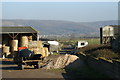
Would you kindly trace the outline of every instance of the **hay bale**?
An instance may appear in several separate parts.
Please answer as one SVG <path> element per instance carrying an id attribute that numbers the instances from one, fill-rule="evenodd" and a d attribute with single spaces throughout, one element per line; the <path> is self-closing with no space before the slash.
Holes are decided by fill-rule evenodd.
<path id="1" fill-rule="evenodd" d="M 43 46 L 42 45 L 42 41 L 31 41 L 28 43 L 28 47 L 31 48 L 42 48 Z"/>
<path id="2" fill-rule="evenodd" d="M 11 51 L 18 51 L 18 40 L 11 40 Z"/>
<path id="3" fill-rule="evenodd" d="M 2 47 L 5 47 L 5 44 L 3 44 Z"/>
<path id="4" fill-rule="evenodd" d="M 46 58 L 48 55 L 49 54 L 48 49 L 47 47 L 44 47 L 45 55 Z"/>
<path id="5" fill-rule="evenodd" d="M 28 44 L 28 48 L 37 48 L 37 44 L 36 41 L 30 41 Z"/>
<path id="6" fill-rule="evenodd" d="M 11 47 L 18 47 L 18 40 L 11 40 Z"/>
<path id="7" fill-rule="evenodd" d="M 40 49 L 38 48 L 33 48 L 33 52 L 36 54 L 41 54 L 40 51 Z"/>
<path id="8" fill-rule="evenodd" d="M 16 47 L 11 47 L 11 52 L 18 51 L 18 48 Z"/>
<path id="9" fill-rule="evenodd" d="M 10 51 L 10 47 L 9 46 L 5 46 L 5 48 L 4 46 L 2 52 L 5 53 L 9 53 Z"/>
<path id="10" fill-rule="evenodd" d="M 32 36 L 28 36 L 28 40 L 29 42 L 32 41 Z"/>
<path id="11" fill-rule="evenodd" d="M 22 36 L 21 39 L 21 47 L 28 47 L 28 37 L 26 36 Z"/>
<path id="12" fill-rule="evenodd" d="M 37 46 L 38 48 L 42 48 L 43 46 L 42 45 L 42 41 L 37 41 Z"/>
<path id="13" fill-rule="evenodd" d="M 0 44 L 0 48 L 2 48 L 2 44 Z"/>
<path id="14" fill-rule="evenodd" d="M 44 48 L 33 48 L 33 52 L 36 54 L 41 54 L 43 56 L 41 57 L 46 57 L 45 50 Z"/>
<path id="15" fill-rule="evenodd" d="M 44 48 L 39 48 L 40 50 L 41 55 L 42 53 L 42 57 L 45 57 L 45 52 Z"/>

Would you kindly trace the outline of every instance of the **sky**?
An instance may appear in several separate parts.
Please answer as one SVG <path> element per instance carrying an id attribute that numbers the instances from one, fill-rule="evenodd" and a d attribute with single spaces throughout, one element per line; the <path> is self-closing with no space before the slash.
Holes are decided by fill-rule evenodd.
<path id="1" fill-rule="evenodd" d="M 114 20 L 118 20 L 118 2 L 2 2 L 2 19 L 25 19 L 45 20 L 63 20 L 79 22 L 90 22 L 97 21 Z"/>

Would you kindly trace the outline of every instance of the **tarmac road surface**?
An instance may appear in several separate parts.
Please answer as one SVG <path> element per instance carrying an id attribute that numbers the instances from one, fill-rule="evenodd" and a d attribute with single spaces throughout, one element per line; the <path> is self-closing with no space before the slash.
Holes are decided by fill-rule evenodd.
<path id="1" fill-rule="evenodd" d="M 23 70 L 19 70 L 17 69 L 17 65 L 16 64 L 12 64 L 14 63 L 10 61 L 3 61 L 2 60 L 3 64 L 0 64 L 0 72 L 2 72 L 2 78 L 63 78 L 64 80 L 63 74 L 62 76 L 63 71 L 59 70 L 52 70 L 38 69 L 32 69 L 28 68 Z"/>

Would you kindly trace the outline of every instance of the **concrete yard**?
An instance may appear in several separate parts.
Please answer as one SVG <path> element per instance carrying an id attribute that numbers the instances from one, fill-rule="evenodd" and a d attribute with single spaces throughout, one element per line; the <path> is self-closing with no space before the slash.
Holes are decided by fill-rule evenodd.
<path id="1" fill-rule="evenodd" d="M 69 78 L 71 77 L 67 74 L 66 75 L 66 71 L 63 69 L 53 69 L 49 70 L 45 69 L 35 69 L 29 68 L 22 70 L 18 70 L 17 65 L 13 63 L 13 60 L 9 59 L 0 59 L 0 60 L 2 63 L 0 65 L 0 72 L 2 72 L 2 78 L 52 78 L 66 80 L 64 79 Z M 54 56 L 49 56 L 48 59 L 54 59 L 59 57 L 61 55 L 52 55 Z M 63 55 L 65 54 L 60 54 Z"/>
<path id="2" fill-rule="evenodd" d="M 23 70 L 19 70 L 17 69 L 17 65 L 12 63 L 11 61 L 3 61 L 3 65 L 0 65 L 0 72 L 2 72 L 2 78 L 64 78 L 62 74 L 63 72 L 64 74 L 64 70 L 52 70 L 40 69 L 36 69 L 28 68 Z"/>
<path id="3" fill-rule="evenodd" d="M 18 70 L 18 68 L 16 64 L 14 64 L 12 59 L 0 59 L 0 62 L 2 62 L 0 65 L 0 72 L 3 72 L 1 73 L 0 73 L 3 79 L 1 80 L 11 80 L 16 79 L 14 80 L 18 79 L 21 80 L 21 79 L 23 80 L 30 79 L 34 80 L 39 79 L 49 79 L 54 80 L 52 79 L 56 80 L 54 79 L 59 80 L 57 79 L 62 80 L 60 79 L 65 80 L 70 80 L 68 79 L 74 80 L 76 78 L 78 79 L 79 77 L 79 80 L 81 79 L 82 80 L 88 78 L 97 80 L 95 79 L 106 79 L 107 77 L 97 73 L 100 73 L 98 72 L 97 72 L 90 68 L 87 67 L 89 66 L 85 66 L 81 67 L 79 66 L 79 69 L 75 68 L 77 69 L 72 68 L 70 69 L 65 68 L 63 69 L 46 69 L 42 68 L 38 69 L 31 68 L 27 68 L 23 70 Z M 57 58 L 60 56 L 64 56 L 64 54 L 59 54 L 61 55 L 57 54 L 59 55 L 53 55 L 48 57 L 47 59 L 54 59 L 54 61 L 56 57 Z M 73 63 L 75 63 L 77 66 L 76 62 L 78 63 L 80 61 L 77 61 L 73 62 L 72 64 L 73 66 Z M 81 66 L 84 64 L 80 64 Z"/>

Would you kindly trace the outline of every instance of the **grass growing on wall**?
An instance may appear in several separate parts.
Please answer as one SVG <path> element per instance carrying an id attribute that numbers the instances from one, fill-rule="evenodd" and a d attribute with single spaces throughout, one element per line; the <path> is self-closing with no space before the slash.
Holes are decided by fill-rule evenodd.
<path id="1" fill-rule="evenodd" d="M 80 54 L 82 52 L 87 55 L 93 56 L 93 57 L 97 58 L 102 57 L 109 60 L 110 58 L 110 60 L 113 59 L 120 59 L 119 54 L 114 52 L 111 47 L 110 45 L 99 45 L 95 44 L 97 45 L 91 45 L 87 46 L 84 48 L 78 50 L 78 54 Z"/>

